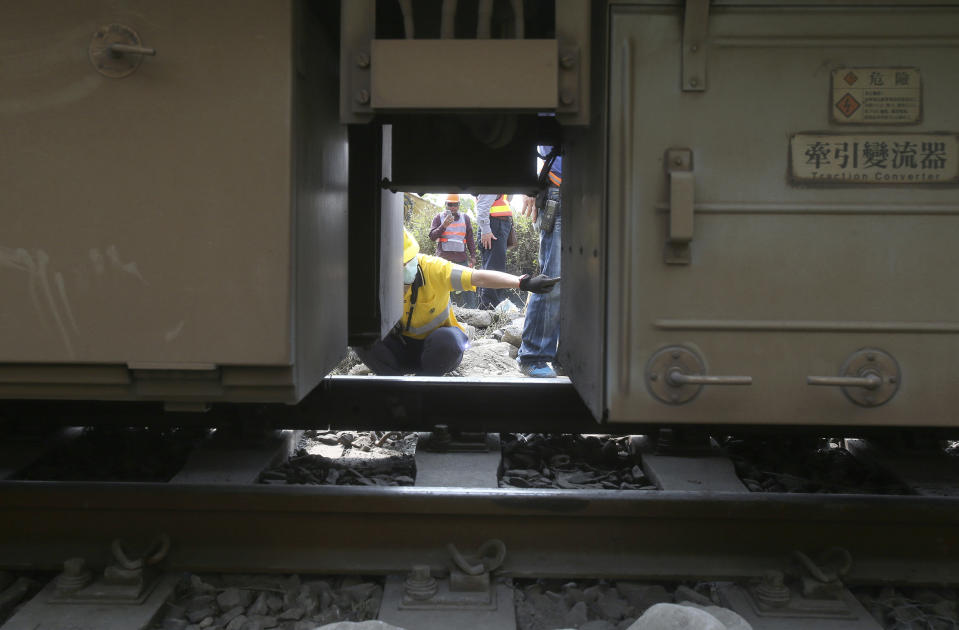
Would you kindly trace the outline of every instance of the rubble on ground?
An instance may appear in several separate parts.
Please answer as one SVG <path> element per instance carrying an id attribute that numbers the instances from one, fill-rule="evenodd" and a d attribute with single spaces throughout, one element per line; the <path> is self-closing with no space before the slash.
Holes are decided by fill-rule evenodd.
<path id="1" fill-rule="evenodd" d="M 304 432 L 293 455 L 286 461 L 263 472 L 258 482 L 273 485 L 297 484 L 390 486 L 415 485 L 415 464 L 414 457 L 417 439 L 416 433 L 366 431 L 362 432 L 342 431 L 309 430 Z"/>
<path id="2" fill-rule="evenodd" d="M 752 438 L 728 438 L 724 443 L 738 475 L 748 489 L 753 492 L 826 493 L 859 494 L 913 494 L 910 488 L 881 469 L 858 459 L 842 446 L 841 440 L 824 438 L 808 443 L 798 439 L 756 437 Z"/>
<path id="3" fill-rule="evenodd" d="M 199 576 L 190 574 L 178 586 L 174 599 L 168 602 L 162 621 L 155 629 L 177 628 L 184 630 L 220 629 L 225 630 L 313 630 L 319 626 L 344 621 L 362 621 L 376 619 L 383 591 L 382 584 L 356 576 L 319 579 L 302 578 L 298 576 L 248 575 Z"/>
<path id="4" fill-rule="evenodd" d="M 559 435 L 529 434 L 506 434 L 501 435 L 503 446 L 503 460 L 499 487 L 626 490 L 657 490 L 656 486 L 646 477 L 639 464 L 639 460 L 629 452 L 629 436 L 563 434 Z"/>
<path id="5" fill-rule="evenodd" d="M 459 366 L 446 376 L 471 378 L 488 377 L 524 377 L 515 360 L 521 343 L 525 312 L 515 307 L 509 310 L 498 310 L 474 309 L 453 305 L 453 313 L 466 332 L 469 339 L 469 345 Z M 361 362 L 352 347 L 337 367 L 330 374 L 359 376 L 372 374 L 370 369 Z"/>
<path id="6" fill-rule="evenodd" d="M 670 591 L 661 585 L 622 581 L 618 582 L 597 581 L 565 582 L 558 580 L 538 580 L 524 586 L 519 584 L 514 591 L 518 630 L 544 630 L 576 628 L 580 630 L 660 630 L 664 628 L 679 628 L 709 630 L 751 630 L 751 626 L 735 612 L 721 606 L 703 591 L 712 592 L 709 583 L 692 587 L 681 585 Z"/>

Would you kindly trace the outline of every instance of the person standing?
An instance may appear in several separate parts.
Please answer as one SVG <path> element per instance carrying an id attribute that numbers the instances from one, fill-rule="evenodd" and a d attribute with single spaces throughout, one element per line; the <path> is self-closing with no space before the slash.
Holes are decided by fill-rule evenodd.
<path id="1" fill-rule="evenodd" d="M 482 194 L 477 196 L 477 220 L 480 230 L 480 246 L 483 257 L 482 270 L 505 272 L 506 264 L 507 241 L 513 226 L 512 210 L 505 195 Z M 491 309 L 507 297 L 507 290 L 496 288 L 484 288 L 479 291 L 480 308 Z"/>
<path id="2" fill-rule="evenodd" d="M 453 193 L 447 197 L 444 211 L 438 213 L 433 219 L 428 237 L 436 243 L 437 256 L 458 264 L 473 268 L 476 264 L 476 247 L 473 236 L 472 222 L 468 214 L 460 213 L 460 206 L 459 195 Z"/>
<path id="3" fill-rule="evenodd" d="M 401 318 L 385 337 L 368 346 L 354 348 L 362 361 L 376 374 L 393 376 L 407 374 L 440 376 L 454 369 L 459 365 L 468 346 L 468 337 L 456 319 L 450 304 L 450 292 L 456 290 L 474 291 L 477 287 L 490 288 L 512 288 L 538 293 L 551 291 L 558 280 L 540 275 L 533 277 L 526 275 L 518 277 L 498 271 L 476 270 L 454 264 L 441 258 L 419 253 L 419 245 L 410 232 L 404 229 L 402 262 L 404 289 L 404 304 Z"/>
<path id="4" fill-rule="evenodd" d="M 541 195 L 526 198 L 522 213 L 531 217 L 540 234 L 539 259 L 541 263 L 541 273 L 548 277 L 560 276 L 561 264 L 561 237 L 562 227 L 561 204 L 562 158 L 557 147 L 538 146 L 540 158 L 544 161 L 540 176 Z M 560 332 L 560 289 L 556 289 L 548 294 L 531 294 L 528 301 L 521 344 L 517 358 L 520 370 L 527 376 L 541 378 L 552 378 L 557 375 L 551 364 L 555 364 Z"/>

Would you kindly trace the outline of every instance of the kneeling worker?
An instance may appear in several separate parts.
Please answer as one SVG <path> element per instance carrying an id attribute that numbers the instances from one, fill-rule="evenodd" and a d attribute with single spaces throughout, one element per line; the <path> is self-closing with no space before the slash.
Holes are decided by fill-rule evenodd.
<path id="1" fill-rule="evenodd" d="M 373 372 L 380 375 L 399 375 L 408 374 L 440 376 L 459 366 L 468 345 L 468 337 L 455 318 L 450 305 L 450 292 L 456 290 L 475 291 L 478 287 L 493 288 L 516 288 L 536 293 L 549 293 L 560 279 L 540 275 L 533 277 L 526 275 L 520 277 L 497 271 L 469 269 L 434 256 L 419 254 L 419 247 L 414 237 L 404 228 L 403 266 L 404 282 L 404 305 L 401 319 L 386 337 L 364 348 L 356 348 L 358 355 Z"/>

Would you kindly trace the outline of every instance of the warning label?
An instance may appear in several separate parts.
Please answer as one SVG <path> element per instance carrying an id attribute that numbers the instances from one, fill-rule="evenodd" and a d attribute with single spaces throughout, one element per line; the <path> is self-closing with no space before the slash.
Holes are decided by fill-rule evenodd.
<path id="1" fill-rule="evenodd" d="M 907 124 L 921 122 L 921 75 L 917 68 L 837 68 L 832 73 L 831 117 L 835 122 L 850 124 Z"/>
<path id="2" fill-rule="evenodd" d="M 952 134 L 905 134 L 887 133 L 854 135 L 836 134 L 795 134 L 790 141 L 790 168 L 793 181 L 798 183 L 841 184 L 959 184 L 959 136 Z"/>

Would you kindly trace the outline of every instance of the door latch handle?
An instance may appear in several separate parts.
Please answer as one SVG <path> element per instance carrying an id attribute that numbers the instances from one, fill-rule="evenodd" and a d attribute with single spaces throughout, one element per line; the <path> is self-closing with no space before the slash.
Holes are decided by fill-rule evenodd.
<path id="1" fill-rule="evenodd" d="M 156 56 L 156 49 L 133 45 L 114 43 L 109 46 L 110 53 L 115 56 L 118 56 L 124 54 L 134 54 L 150 56 Z"/>
<path id="2" fill-rule="evenodd" d="M 708 376 L 705 361 L 697 352 L 690 348 L 678 345 L 665 347 L 654 354 L 647 363 L 645 373 L 647 389 L 652 396 L 661 402 L 671 405 L 679 405 L 689 402 L 695 398 L 705 386 L 722 386 L 751 385 L 753 381 L 752 376 Z"/>
<path id="3" fill-rule="evenodd" d="M 710 385 L 733 386 L 751 385 L 753 381 L 752 376 L 714 376 L 699 374 L 689 374 L 685 373 L 679 368 L 672 368 L 667 371 L 666 376 L 666 380 L 668 384 L 673 386 L 692 385 Z"/>
<path id="4" fill-rule="evenodd" d="M 691 149 L 674 148 L 667 150 L 665 158 L 667 172 L 669 179 L 669 213 L 667 241 L 663 260 L 668 264 L 690 264 L 690 243 L 693 237 L 694 223 L 694 181 Z"/>
<path id="5" fill-rule="evenodd" d="M 857 387 L 872 390 L 878 389 L 882 385 L 883 381 L 882 377 L 878 374 L 872 373 L 864 376 L 852 377 L 839 377 L 807 376 L 807 385 L 822 386 Z"/>
<path id="6" fill-rule="evenodd" d="M 88 57 L 94 69 L 104 76 L 111 78 L 122 78 L 130 75 L 135 72 L 142 62 L 145 56 L 156 56 L 156 49 L 143 46 L 140 38 L 136 31 L 129 26 L 114 23 L 103 25 L 94 32 L 88 48 Z"/>
<path id="7" fill-rule="evenodd" d="M 838 376 L 807 376 L 806 383 L 812 386 L 827 386 L 840 387 L 850 401 L 860 406 L 871 407 L 882 405 L 894 397 L 898 390 L 901 380 L 900 367 L 893 357 L 882 350 L 873 348 L 864 348 L 850 355 L 840 369 Z"/>

